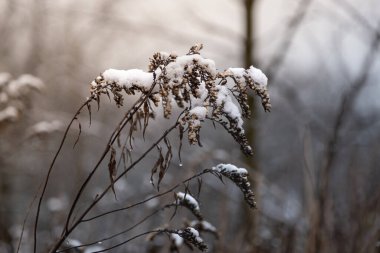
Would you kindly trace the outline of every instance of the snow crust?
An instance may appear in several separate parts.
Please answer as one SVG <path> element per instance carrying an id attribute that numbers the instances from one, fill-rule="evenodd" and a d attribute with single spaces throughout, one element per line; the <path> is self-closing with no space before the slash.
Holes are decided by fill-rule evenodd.
<path id="1" fill-rule="evenodd" d="M 231 96 L 227 87 L 219 85 L 220 86 L 217 86 L 219 89 L 216 102 L 218 106 L 223 106 L 223 111 L 227 114 L 232 118 L 237 120 L 238 126 L 238 127 L 242 129 L 243 123 L 243 121 L 241 113 L 238 106 L 233 102 Z"/>
<path id="2" fill-rule="evenodd" d="M 190 221 L 190 226 L 193 227 L 199 224 L 201 225 L 204 230 L 213 231 L 211 232 L 216 232 L 217 230 L 212 224 L 207 221 L 203 220 L 201 221 L 195 220 L 191 222 Z"/>
<path id="3" fill-rule="evenodd" d="M 19 111 L 13 106 L 9 106 L 4 109 L 0 111 L 0 122 L 8 120 L 11 121 L 13 121 L 17 119 L 19 115 Z"/>
<path id="4" fill-rule="evenodd" d="M 107 83 L 114 82 L 121 86 L 122 86 L 126 88 L 130 88 L 134 85 L 135 85 L 145 90 L 150 90 L 148 89 L 152 86 L 153 80 L 153 73 L 146 72 L 140 69 L 120 70 L 113 69 L 109 69 L 105 71 L 104 71 L 102 75 L 105 80 Z"/>
<path id="5" fill-rule="evenodd" d="M 250 66 L 250 67 L 247 71 L 248 74 L 252 79 L 255 83 L 260 84 L 258 85 L 262 88 L 265 88 L 267 85 L 268 79 L 266 75 L 259 69 L 252 66 Z"/>
<path id="6" fill-rule="evenodd" d="M 178 247 L 182 245 L 184 240 L 182 237 L 177 234 L 173 233 L 170 234 L 172 241 L 173 239 L 174 245 Z"/>
<path id="7" fill-rule="evenodd" d="M 244 168 L 239 168 L 234 165 L 230 164 L 220 164 L 215 167 L 212 168 L 212 169 L 221 173 L 236 173 L 241 175 L 242 176 L 246 176 L 248 175 L 248 171 Z"/>
<path id="8" fill-rule="evenodd" d="M 188 193 L 178 192 L 177 194 L 176 192 L 177 198 L 178 198 L 182 201 L 186 201 L 192 205 L 192 207 L 193 205 L 195 210 L 200 210 L 198 202 Z"/>
<path id="9" fill-rule="evenodd" d="M 190 233 L 194 236 L 196 241 L 200 243 L 204 242 L 203 241 L 203 240 L 200 236 L 198 231 L 192 227 L 188 227 L 187 229 L 188 229 Z"/>
<path id="10" fill-rule="evenodd" d="M 199 120 L 204 120 L 206 118 L 207 114 L 207 108 L 203 106 L 197 106 L 195 107 L 189 111 L 190 116 L 191 115 L 195 115 Z"/>
<path id="11" fill-rule="evenodd" d="M 259 69 L 252 66 L 250 66 L 249 69 L 245 70 L 244 68 L 229 68 L 228 71 L 230 71 L 235 77 L 239 79 L 244 77 L 245 76 L 250 77 L 260 88 L 264 88 L 267 86 L 268 80 L 267 76 Z"/>

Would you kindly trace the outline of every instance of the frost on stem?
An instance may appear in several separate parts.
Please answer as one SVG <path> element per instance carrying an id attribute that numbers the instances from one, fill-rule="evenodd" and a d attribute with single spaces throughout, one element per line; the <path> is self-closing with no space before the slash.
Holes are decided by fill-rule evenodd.
<path id="1" fill-rule="evenodd" d="M 153 113 L 153 106 L 162 108 L 164 118 L 170 118 L 174 106 L 181 108 L 187 108 L 186 112 L 180 119 L 181 127 L 187 130 L 188 139 L 191 144 L 200 144 L 200 136 L 201 122 L 208 119 L 221 124 L 240 145 L 244 153 L 249 155 L 253 153 L 244 132 L 242 119 L 250 117 L 250 109 L 248 103 L 248 93 L 250 89 L 260 97 L 265 111 L 270 111 L 271 106 L 267 86 L 268 79 L 262 71 L 252 66 L 248 69 L 238 68 L 230 68 L 221 72 L 216 69 L 215 62 L 200 55 L 202 44 L 192 46 L 188 54 L 180 56 L 163 52 L 155 53 L 150 60 L 148 73 L 140 69 L 120 70 L 110 69 L 105 71 L 91 82 L 91 99 L 99 101 L 101 94 L 112 95 L 118 107 L 123 105 L 123 92 L 129 95 L 139 94 L 147 97 L 146 111 L 140 110 L 144 115 Z"/>
<path id="2" fill-rule="evenodd" d="M 255 208 L 256 206 L 255 197 L 253 192 L 251 188 L 250 189 L 250 184 L 247 178 L 248 174 L 247 170 L 243 168 L 239 168 L 234 165 L 230 164 L 220 164 L 212 168 L 213 171 L 218 173 L 228 178 L 236 184 L 244 194 L 244 197 L 247 203 L 251 208 Z"/>

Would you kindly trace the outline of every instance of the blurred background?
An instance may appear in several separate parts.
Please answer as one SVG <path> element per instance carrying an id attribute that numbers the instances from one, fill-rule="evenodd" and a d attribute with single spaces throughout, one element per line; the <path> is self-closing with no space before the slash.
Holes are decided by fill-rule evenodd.
<path id="1" fill-rule="evenodd" d="M 194 172 L 224 162 L 248 168 L 257 199 L 258 210 L 248 210 L 238 189 L 228 182 L 221 184 L 212 178 L 205 179 L 200 202 L 211 223 L 219 229 L 220 239 L 206 238 L 211 252 L 247 252 L 251 253 L 300 252 L 314 253 L 325 252 L 380 253 L 380 45 L 380 2 L 376 0 L 194 0 L 162 1 L 98 0 L 87 1 L 1 0 L 0 8 L 0 252 L 15 252 L 22 228 L 23 220 L 57 149 L 67 123 L 89 94 L 89 83 L 100 73 L 109 68 L 125 69 L 138 68 L 146 70 L 151 56 L 158 51 L 175 52 L 182 56 L 195 43 L 204 43 L 203 56 L 215 60 L 218 68 L 257 66 L 268 75 L 273 112 L 265 114 L 256 100 L 253 116 L 245 125 L 255 152 L 254 158 L 245 158 L 231 137 L 220 128 L 215 132 L 211 125 L 202 129 L 203 148 L 185 146 L 181 165 L 176 155 L 163 185 L 172 185 L 180 178 L 186 178 Z M 82 133 L 78 145 L 73 149 L 79 130 L 76 124 L 70 131 L 67 143 L 57 163 L 42 210 L 40 230 L 40 248 L 46 247 L 60 231 L 69 206 L 82 180 L 100 156 L 109 135 L 128 107 L 128 98 L 125 107 L 118 109 L 104 98 L 98 113 L 94 109 L 91 127 L 86 112 L 80 115 Z M 96 208 L 99 212 L 122 206 L 155 193 L 149 182 L 151 163 L 156 157 L 153 153 L 132 175 L 116 184 L 118 200 L 111 194 Z M 86 243 L 114 233 L 153 210 L 160 203 L 152 203 L 140 209 L 113 216 L 101 221 L 81 226 L 71 240 Z M 137 241 L 109 252 L 168 252 L 159 239 L 155 242 Z M 103 163 L 105 169 L 89 187 L 85 197 L 91 199 L 108 184 L 107 163 Z M 34 205 L 25 228 L 21 252 L 31 252 Z M 158 130 L 164 131 L 169 123 L 159 118 L 147 132 L 147 142 L 156 140 Z M 143 226 L 153 228 L 170 221 L 170 213 L 157 216 Z M 106 243 L 111 245 L 132 236 L 132 232 Z M 136 155 L 145 147 L 142 141 L 134 151 Z"/>

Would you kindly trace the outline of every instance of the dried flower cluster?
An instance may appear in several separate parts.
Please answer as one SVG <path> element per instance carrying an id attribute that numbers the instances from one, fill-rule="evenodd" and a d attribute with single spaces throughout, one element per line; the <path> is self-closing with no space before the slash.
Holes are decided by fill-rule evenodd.
<path id="1" fill-rule="evenodd" d="M 200 232 L 204 232 L 213 234 L 217 239 L 219 236 L 219 235 L 215 226 L 212 225 L 212 224 L 205 220 L 194 220 L 190 222 L 189 221 L 188 226 L 189 226 L 194 228 Z"/>
<path id="2" fill-rule="evenodd" d="M 200 220 L 204 219 L 203 218 L 201 214 L 198 202 L 188 193 L 178 192 L 179 193 L 175 193 L 175 200 L 176 198 L 175 204 L 183 206 L 190 210 L 194 215 L 196 217 Z"/>
<path id="3" fill-rule="evenodd" d="M 17 120 L 22 112 L 29 106 L 30 100 L 30 95 L 32 91 L 40 91 L 44 86 L 43 82 L 39 79 L 31 75 L 25 74 L 16 79 L 12 79 L 12 76 L 8 73 L 0 73 L 0 123 L 8 122 L 12 122 Z"/>
<path id="4" fill-rule="evenodd" d="M 140 111 L 146 116 L 142 118 L 149 118 L 145 114 L 151 115 L 153 111 L 152 103 L 156 107 L 161 106 L 165 118 L 169 118 L 172 114 L 174 105 L 180 108 L 186 108 L 186 113 L 181 117 L 180 122 L 183 130 L 187 129 L 188 139 L 191 144 L 199 144 L 201 122 L 207 119 L 220 123 L 240 145 L 245 154 L 252 154 L 252 149 L 249 145 L 243 129 L 243 118 L 247 118 L 251 115 L 248 103 L 248 91 L 253 90 L 261 99 L 265 111 L 269 111 L 271 107 L 267 86 L 267 77 L 258 69 L 251 66 L 249 69 L 235 68 L 230 68 L 222 72 L 218 72 L 213 60 L 204 58 L 200 55 L 201 45 L 192 46 L 188 54 L 182 56 L 161 52 L 154 54 L 149 65 L 149 73 L 138 69 L 122 70 L 109 69 L 104 72 L 91 83 L 91 99 L 99 101 L 101 94 L 113 95 L 114 100 L 118 106 L 123 106 L 123 96 L 122 91 L 129 95 L 139 93 L 146 99 L 145 109 Z"/>
<path id="5" fill-rule="evenodd" d="M 250 183 L 247 178 L 248 174 L 247 170 L 243 168 L 239 168 L 234 165 L 230 164 L 220 164 L 215 167 L 212 168 L 213 171 L 218 173 L 228 178 L 236 184 L 244 194 L 244 197 L 247 203 L 251 208 L 255 208 L 256 206 L 255 197 L 253 192 L 250 186 Z"/>
<path id="6" fill-rule="evenodd" d="M 178 230 L 177 233 L 179 236 L 183 238 L 185 242 L 197 248 L 202 251 L 207 251 L 208 247 L 207 246 L 204 242 L 202 238 L 200 237 L 199 232 L 195 229 L 191 227 L 188 227 L 183 230 Z"/>

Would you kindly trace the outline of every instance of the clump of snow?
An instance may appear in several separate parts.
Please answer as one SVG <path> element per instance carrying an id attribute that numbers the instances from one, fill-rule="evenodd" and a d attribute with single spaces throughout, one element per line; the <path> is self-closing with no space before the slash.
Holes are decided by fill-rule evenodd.
<path id="1" fill-rule="evenodd" d="M 179 235 L 175 233 L 171 233 L 170 235 L 171 239 L 173 242 L 175 246 L 180 247 L 183 243 L 184 239 Z"/>
<path id="2" fill-rule="evenodd" d="M 31 135 L 42 134 L 46 134 L 62 130 L 63 126 L 62 122 L 61 122 L 57 120 L 54 120 L 50 122 L 46 121 L 42 121 L 37 123 L 30 128 L 30 133 Z"/>
<path id="3" fill-rule="evenodd" d="M 250 67 L 247 71 L 247 73 L 252 79 L 255 83 L 259 84 L 260 88 L 264 88 L 267 86 L 268 80 L 267 76 L 259 69 L 252 66 L 250 66 Z"/>
<path id="4" fill-rule="evenodd" d="M 23 74 L 25 75 L 21 75 L 18 79 L 10 81 L 7 88 L 7 91 L 10 96 L 16 98 L 27 95 L 31 89 L 33 89 L 39 91 L 43 88 L 44 88 L 44 85 L 42 81 L 38 78 L 28 74 Z"/>
<path id="5" fill-rule="evenodd" d="M 242 78 L 246 72 L 246 69 L 242 68 L 229 68 L 228 71 L 232 72 L 233 75 L 238 78 Z"/>
<path id="6" fill-rule="evenodd" d="M 189 231 L 196 237 L 199 237 L 199 232 L 195 229 L 192 227 L 188 227 Z"/>
<path id="7" fill-rule="evenodd" d="M 138 69 L 123 70 L 109 69 L 105 71 L 104 71 L 102 75 L 106 83 L 112 83 L 114 82 L 121 86 L 125 87 L 126 89 L 130 88 L 134 85 L 139 87 L 145 90 L 149 90 L 151 87 L 153 83 L 153 73 L 146 72 L 142 70 Z"/>
<path id="8" fill-rule="evenodd" d="M 192 227 L 187 227 L 188 231 L 193 235 L 194 238 L 195 236 L 195 239 L 198 243 L 202 243 L 203 241 L 203 240 L 199 235 L 199 234 L 198 230 L 197 230 Z"/>
<path id="9" fill-rule="evenodd" d="M 189 111 L 189 114 L 192 115 L 196 116 L 196 118 L 200 120 L 204 120 L 206 118 L 207 114 L 207 108 L 203 106 L 197 106 L 195 107 Z"/>
<path id="10" fill-rule="evenodd" d="M 167 73 L 167 77 L 171 79 L 177 79 L 180 83 L 182 80 L 182 78 L 185 71 L 185 66 L 187 69 L 187 71 L 192 71 L 193 66 L 194 68 L 194 63 L 198 64 L 204 68 L 214 77 L 217 73 L 214 61 L 210 59 L 206 59 L 201 56 L 202 55 L 196 54 L 192 54 L 194 55 L 185 55 L 177 57 L 175 61 L 168 64 L 166 68 Z"/>
<path id="11" fill-rule="evenodd" d="M 221 173 L 236 173 L 241 175 L 242 176 L 247 176 L 248 174 L 247 170 L 244 168 L 239 168 L 234 165 L 230 164 L 220 164 L 212 168 L 212 169 Z"/>
<path id="12" fill-rule="evenodd" d="M 243 68 L 229 68 L 227 71 L 231 72 L 235 77 L 235 78 L 239 79 L 244 77 L 248 77 L 252 79 L 256 85 L 257 84 L 259 87 L 260 88 L 264 88 L 267 86 L 268 80 L 267 76 L 259 69 L 252 66 L 250 66 L 247 70 Z"/>
<path id="13" fill-rule="evenodd" d="M 0 122 L 5 121 L 16 121 L 19 116 L 19 111 L 13 106 L 9 106 L 4 109 L 0 111 Z"/>
<path id="14" fill-rule="evenodd" d="M 195 220 L 191 222 L 190 221 L 190 226 L 193 227 L 199 226 L 204 230 L 214 232 L 218 231 L 217 230 L 212 224 L 207 221 L 203 220 L 201 221 Z"/>
<path id="15" fill-rule="evenodd" d="M 188 193 L 179 192 L 177 193 L 176 194 L 177 200 L 179 200 L 181 202 L 186 202 L 190 204 L 194 209 L 194 210 L 198 211 L 200 210 L 198 202 Z"/>
<path id="16" fill-rule="evenodd" d="M 232 101 L 231 95 L 227 87 L 225 86 L 218 85 L 218 93 L 216 102 L 218 106 L 223 106 L 223 111 L 231 118 L 236 120 L 239 128 L 242 129 L 243 123 L 243 121 L 241 113 L 238 106 Z"/>

